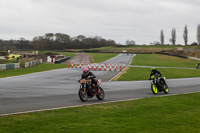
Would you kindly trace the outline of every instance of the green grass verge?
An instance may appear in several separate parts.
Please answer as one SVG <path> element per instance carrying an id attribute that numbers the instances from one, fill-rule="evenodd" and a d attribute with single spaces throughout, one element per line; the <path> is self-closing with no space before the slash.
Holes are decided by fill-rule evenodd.
<path id="1" fill-rule="evenodd" d="M 136 46 L 131 46 L 117 47 L 107 47 L 93 48 L 91 49 L 100 50 L 108 50 L 113 49 L 111 50 L 122 49 L 137 48 L 163 48 L 176 49 L 178 47 L 184 47 L 184 46 L 170 45 L 134 45 Z"/>
<path id="2" fill-rule="evenodd" d="M 93 62 L 94 63 L 99 63 L 107 60 L 114 57 L 115 56 L 119 54 L 116 53 L 87 53 L 92 56 Z"/>
<path id="3" fill-rule="evenodd" d="M 169 67 L 186 67 L 195 68 L 198 61 L 196 61 L 189 59 L 181 58 L 172 56 L 156 54 L 137 54 L 134 58 L 131 64 L 132 65 L 148 66 L 152 66 Z"/>
<path id="4" fill-rule="evenodd" d="M 198 69 L 179 69 L 163 68 L 157 68 L 157 70 L 161 72 L 162 76 L 164 76 L 168 79 L 179 78 L 187 78 L 196 77 L 200 77 L 200 70 Z M 143 80 L 148 80 L 148 79 L 150 76 L 151 68 L 143 68 L 133 67 L 129 67 L 120 77 L 115 80 L 120 81 L 126 81 Z"/>
<path id="5" fill-rule="evenodd" d="M 0 78 L 2 78 L 7 77 L 20 75 L 32 73 L 44 71 L 56 69 L 65 68 L 67 67 L 67 64 L 41 64 L 34 66 L 35 67 L 20 69 L 10 70 L 0 71 Z"/>
<path id="6" fill-rule="evenodd" d="M 12 60 L 10 60 L 0 59 L 0 64 L 7 64 L 12 63 L 16 63 L 16 61 Z"/>
<path id="7" fill-rule="evenodd" d="M 32 113 L 15 115 L 8 116 L 4 116 L 0 117 L 0 132 L 3 133 L 45 133 L 60 133 L 64 132 L 91 133 L 135 133 L 163 133 L 167 132 L 188 133 L 195 133 L 200 132 L 200 103 L 199 96 L 200 98 L 200 93 L 194 93 L 192 94 L 186 94 L 174 96 L 162 97 L 147 98 L 136 100 L 121 102 L 98 105 L 64 109 L 48 111 Z"/>

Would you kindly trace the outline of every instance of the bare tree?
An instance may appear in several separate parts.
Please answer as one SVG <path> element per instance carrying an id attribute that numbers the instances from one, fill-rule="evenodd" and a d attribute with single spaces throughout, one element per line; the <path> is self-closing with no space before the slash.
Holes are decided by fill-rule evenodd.
<path id="1" fill-rule="evenodd" d="M 161 45 L 164 45 L 164 34 L 163 30 L 161 30 L 160 35 L 160 39 Z"/>
<path id="2" fill-rule="evenodd" d="M 188 40 L 188 32 L 187 25 L 185 25 L 183 36 L 184 42 L 185 42 L 185 46 L 187 46 Z"/>
<path id="3" fill-rule="evenodd" d="M 129 38 L 126 42 L 126 45 L 131 46 L 136 45 L 136 42 L 133 40 L 129 40 Z"/>
<path id="4" fill-rule="evenodd" d="M 43 36 L 37 36 L 33 38 L 33 44 L 35 48 L 35 49 L 39 51 L 39 50 L 43 52 L 43 51 L 47 49 L 47 43 L 45 42 L 47 42 L 45 37 Z"/>
<path id="5" fill-rule="evenodd" d="M 172 38 L 171 39 L 172 45 L 175 45 L 176 41 L 176 29 L 174 27 L 172 30 Z"/>
<path id="6" fill-rule="evenodd" d="M 196 35 L 197 39 L 198 45 L 200 45 L 200 24 L 198 24 L 197 29 L 197 37 Z"/>

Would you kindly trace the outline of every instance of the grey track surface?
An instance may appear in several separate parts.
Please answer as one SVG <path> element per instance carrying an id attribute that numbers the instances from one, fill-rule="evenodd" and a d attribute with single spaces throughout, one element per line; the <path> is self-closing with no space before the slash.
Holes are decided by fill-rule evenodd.
<path id="1" fill-rule="evenodd" d="M 89 100 L 85 103 L 81 102 L 78 96 L 79 85 L 75 80 L 80 78 L 81 70 L 83 69 L 77 69 L 68 68 L 64 69 L 61 69 L 49 71 L 30 74 L 25 75 L 6 78 L 0 78 L 0 115 L 21 112 L 37 110 L 54 108 L 71 106 L 89 104 L 105 102 L 119 100 L 136 98 L 151 97 L 155 96 L 150 89 L 150 81 L 129 81 L 109 82 L 107 81 L 117 74 L 117 72 L 101 71 L 96 71 L 94 72 L 96 76 L 104 81 L 101 86 L 104 88 L 106 95 L 105 99 L 102 101 L 97 100 L 95 97 Z M 200 82 L 200 78 L 189 78 L 187 79 L 171 79 L 167 80 L 170 90 L 169 94 L 179 94 L 189 92 L 195 92 L 199 91 Z M 134 55 L 130 55 L 128 56 L 122 54 L 112 59 L 108 62 L 117 63 L 121 63 L 126 60 L 126 65 L 130 62 Z M 159 93 L 157 96 L 164 95 L 163 93 Z"/>
<path id="2" fill-rule="evenodd" d="M 116 56 L 115 57 L 101 63 L 113 63 L 124 64 L 128 65 L 132 59 L 135 55 L 136 54 L 131 55 L 131 54 L 128 55 L 124 54 L 120 54 Z"/>

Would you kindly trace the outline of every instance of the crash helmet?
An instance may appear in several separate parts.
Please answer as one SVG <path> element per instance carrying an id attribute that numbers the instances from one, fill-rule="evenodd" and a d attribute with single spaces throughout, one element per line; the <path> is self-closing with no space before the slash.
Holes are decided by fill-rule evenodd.
<path id="1" fill-rule="evenodd" d="M 151 71 L 156 71 L 156 69 L 157 68 L 153 67 L 152 66 Z"/>
<path id="2" fill-rule="evenodd" d="M 89 69 L 87 68 L 83 68 L 83 75 L 86 76 L 89 74 Z"/>

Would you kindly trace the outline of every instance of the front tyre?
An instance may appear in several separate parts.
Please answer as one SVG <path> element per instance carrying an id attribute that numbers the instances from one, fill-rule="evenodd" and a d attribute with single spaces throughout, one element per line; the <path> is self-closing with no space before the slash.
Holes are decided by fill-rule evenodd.
<path id="1" fill-rule="evenodd" d="M 157 94 L 158 90 L 155 84 L 152 83 L 151 85 L 151 89 L 154 94 Z"/>
<path id="2" fill-rule="evenodd" d="M 104 91 L 99 85 L 99 93 L 96 95 L 97 99 L 102 100 L 104 99 L 105 95 Z"/>
<path id="3" fill-rule="evenodd" d="M 88 98 L 87 92 L 84 92 L 84 88 L 83 90 L 82 88 L 78 90 L 80 91 L 78 92 L 80 100 L 84 102 L 86 102 Z"/>
<path id="4" fill-rule="evenodd" d="M 164 90 L 163 88 L 164 93 L 168 93 L 169 91 L 168 86 L 165 82 L 164 84 Z"/>

